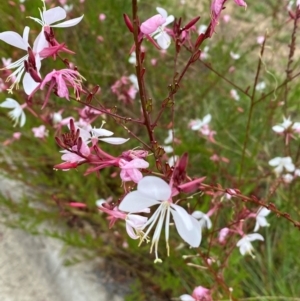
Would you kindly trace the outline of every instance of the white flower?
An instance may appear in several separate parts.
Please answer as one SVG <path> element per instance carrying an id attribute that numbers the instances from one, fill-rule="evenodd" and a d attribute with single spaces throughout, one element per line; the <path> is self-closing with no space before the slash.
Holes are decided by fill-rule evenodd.
<path id="1" fill-rule="evenodd" d="M 201 119 L 192 120 L 190 123 L 190 126 L 192 130 L 196 131 L 201 129 L 202 127 L 206 125 L 210 122 L 212 117 L 210 116 L 212 115 L 208 114 L 201 120 Z"/>
<path id="2" fill-rule="evenodd" d="M 26 26 L 24 29 L 22 38 L 18 33 L 12 31 L 8 31 L 0 33 L 0 40 L 1 40 L 8 44 L 28 52 L 28 48 L 31 48 L 29 44 L 28 45 L 28 40 L 30 28 Z M 9 93 L 12 93 L 13 88 L 16 86 L 17 90 L 18 89 L 20 81 L 25 70 L 24 62 L 28 59 L 28 53 L 20 59 L 15 62 L 9 64 L 3 69 L 15 69 L 8 77 L 5 81 L 9 81 L 14 78 L 14 81 L 8 90 Z M 23 78 L 23 87 L 26 94 L 28 95 L 40 84 L 33 80 L 30 74 L 26 72 Z M 38 49 L 39 40 L 37 37 L 34 42 L 32 50 L 35 57 L 35 61 L 37 70 L 39 72 L 41 65 L 41 60 L 39 55 L 39 51 L 41 51 L 45 46 L 45 44 L 39 44 L 42 49 Z"/>
<path id="3" fill-rule="evenodd" d="M 163 147 L 165 152 L 168 153 L 172 153 L 173 151 L 173 147 L 168 145 L 164 146 Z"/>
<path id="4" fill-rule="evenodd" d="M 208 215 L 200 211 L 194 211 L 192 214 L 193 217 L 198 220 L 199 224 L 201 229 L 205 228 L 210 229 L 212 227 L 212 223 Z"/>
<path id="5" fill-rule="evenodd" d="M 238 90 L 232 89 L 231 88 L 230 95 L 234 100 L 239 101 L 240 99 L 240 97 L 237 91 Z"/>
<path id="6" fill-rule="evenodd" d="M 257 91 L 261 91 L 265 89 L 266 87 L 266 83 L 263 81 L 259 83 L 258 82 L 255 88 Z"/>
<path id="7" fill-rule="evenodd" d="M 298 132 L 300 129 L 300 123 L 298 122 L 293 123 L 290 119 L 290 117 L 287 118 L 283 117 L 283 123 L 281 124 L 276 125 L 272 127 L 273 131 L 275 131 L 277 133 L 282 133 L 289 129 L 290 127 L 293 131 Z"/>
<path id="8" fill-rule="evenodd" d="M 171 38 L 167 32 L 165 28 L 168 25 L 174 21 L 175 19 L 173 15 L 168 15 L 167 11 L 165 9 L 158 7 L 156 9 L 161 16 L 166 19 L 165 23 L 164 23 L 160 26 L 159 26 L 157 30 L 151 34 L 152 37 L 157 40 L 158 45 L 163 49 L 167 49 L 170 46 L 171 42 Z"/>
<path id="9" fill-rule="evenodd" d="M 288 184 L 292 182 L 294 178 L 291 174 L 284 174 L 283 176 L 282 174 L 282 178 L 284 182 L 284 183 Z"/>
<path id="10" fill-rule="evenodd" d="M 260 227 L 265 227 L 269 226 L 269 224 L 266 219 L 266 217 L 271 211 L 264 207 L 261 207 L 260 209 L 259 207 L 256 218 L 256 222 L 255 227 L 253 231 L 256 232 L 258 231 Z"/>
<path id="11" fill-rule="evenodd" d="M 136 65 L 136 53 L 134 52 L 132 52 L 128 60 L 129 63 L 135 65 Z"/>
<path id="12" fill-rule="evenodd" d="M 282 173 L 284 169 L 289 172 L 293 172 L 295 169 L 295 167 L 292 161 L 291 157 L 275 157 L 268 162 L 269 164 L 270 165 L 275 167 L 274 170 L 277 176 Z"/>
<path id="13" fill-rule="evenodd" d="M 148 176 L 140 180 L 137 187 L 137 191 L 133 191 L 125 196 L 119 207 L 120 210 L 132 213 L 138 212 L 145 208 L 152 207 L 150 206 L 158 205 L 157 209 L 145 224 L 143 229 L 148 228 L 141 240 L 141 242 L 148 239 L 147 237 L 153 227 L 156 225 L 151 244 L 150 252 L 152 252 L 153 246 L 155 246 L 155 262 L 162 262 L 158 257 L 158 245 L 164 221 L 165 223 L 165 235 L 167 251 L 169 256 L 169 235 L 170 215 L 172 214 L 175 225 L 178 232 L 182 239 L 188 243 L 191 247 L 197 247 L 200 245 L 201 239 L 198 222 L 181 207 L 173 203 L 172 202 L 171 195 L 172 191 L 170 186 L 160 178 L 152 176 Z"/>
<path id="14" fill-rule="evenodd" d="M 14 126 L 15 126 L 19 123 L 21 128 L 22 127 L 23 127 L 26 121 L 26 117 L 22 107 L 16 100 L 10 98 L 6 98 L 6 99 L 2 104 L 1 102 L 0 107 L 12 109 L 8 114 L 11 119 L 16 122 L 15 123 Z"/>
<path id="15" fill-rule="evenodd" d="M 131 74 L 128 78 L 138 92 L 139 88 L 137 77 L 135 74 Z"/>
<path id="16" fill-rule="evenodd" d="M 173 130 L 168 130 L 168 135 L 166 139 L 164 141 L 165 144 L 169 144 L 172 143 L 172 142 L 174 138 L 173 134 Z"/>
<path id="17" fill-rule="evenodd" d="M 232 59 L 237 60 L 240 58 L 240 55 L 231 51 L 230 50 L 230 55 Z"/>
<path id="18" fill-rule="evenodd" d="M 102 128 L 102 127 L 105 122 L 103 122 L 102 126 L 99 128 L 91 128 L 84 129 L 75 123 L 76 127 L 80 130 L 80 136 L 83 140 L 87 144 L 94 141 L 96 142 L 99 140 L 110 144 L 117 145 L 123 144 L 129 140 L 129 138 L 127 139 L 119 137 L 111 137 L 114 133 L 108 130 Z M 108 138 L 99 138 L 101 137 L 110 137 Z"/>
<path id="19" fill-rule="evenodd" d="M 48 45 L 44 32 L 45 27 L 61 28 L 65 28 L 74 26 L 76 25 L 82 20 L 83 16 L 69 20 L 57 24 L 53 24 L 64 19 L 68 16 L 65 10 L 61 7 L 55 7 L 48 10 L 46 9 L 45 2 L 46 1 L 42 0 L 44 4 L 43 11 L 40 11 L 40 19 L 32 17 L 28 17 L 31 19 L 35 21 L 41 25 L 42 26 L 42 30 L 40 34 L 39 34 L 37 38 L 38 42 L 38 50 L 40 51 L 42 50 L 40 46 L 41 45 L 47 44 Z"/>
<path id="20" fill-rule="evenodd" d="M 252 241 L 259 240 L 264 241 L 264 239 L 262 235 L 257 233 L 251 233 L 253 234 L 248 234 L 246 235 L 241 239 L 237 242 L 236 246 L 240 248 L 240 252 L 243 256 L 247 254 L 251 255 L 253 259 L 254 258 L 256 257 L 252 254 L 253 248 L 251 242 Z"/>

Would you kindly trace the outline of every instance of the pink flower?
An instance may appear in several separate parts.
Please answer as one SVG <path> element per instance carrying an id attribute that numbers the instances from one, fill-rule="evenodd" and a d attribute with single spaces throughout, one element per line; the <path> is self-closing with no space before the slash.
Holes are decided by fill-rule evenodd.
<path id="1" fill-rule="evenodd" d="M 149 35 L 155 32 L 159 27 L 160 26 L 165 23 L 166 20 L 167 19 L 160 14 L 157 14 L 143 22 L 140 27 L 142 33 Z"/>
<path id="2" fill-rule="evenodd" d="M 178 298 L 182 301 L 212 301 L 211 293 L 210 290 L 204 287 L 200 286 L 199 286 L 195 288 L 191 296 L 187 294 L 182 295 Z"/>
<path id="3" fill-rule="evenodd" d="M 82 89 L 82 85 L 81 84 L 84 77 L 80 75 L 77 71 L 69 69 L 62 69 L 60 70 L 54 70 L 45 76 L 40 86 L 40 89 L 43 89 L 46 84 L 50 81 L 49 89 L 44 101 L 43 108 L 47 104 L 50 94 L 50 93 L 54 87 L 57 91 L 57 95 L 60 97 L 65 98 L 69 101 L 69 96 L 68 85 L 74 89 L 74 94 L 78 100 L 80 93 Z"/>
<path id="4" fill-rule="evenodd" d="M 102 21 L 104 21 L 106 19 L 106 15 L 102 13 L 99 15 L 99 20 Z"/>
<path id="5" fill-rule="evenodd" d="M 146 168 L 150 167 L 148 162 L 144 160 L 139 158 L 136 158 L 131 161 L 127 161 L 123 159 L 120 159 L 119 164 L 120 169 L 121 167 L 121 171 L 120 176 L 123 182 L 130 181 L 137 183 L 143 178 L 143 174 L 138 170 L 142 168 Z"/>
<path id="6" fill-rule="evenodd" d="M 42 126 L 32 128 L 32 132 L 34 133 L 34 137 L 42 139 L 47 136 L 48 136 L 48 132 L 45 126 L 46 125 L 40 125 Z"/>

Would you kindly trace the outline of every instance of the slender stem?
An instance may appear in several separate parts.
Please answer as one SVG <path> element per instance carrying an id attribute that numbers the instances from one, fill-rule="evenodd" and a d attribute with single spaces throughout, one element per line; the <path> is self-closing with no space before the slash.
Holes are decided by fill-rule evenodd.
<path id="1" fill-rule="evenodd" d="M 239 173 L 239 184 L 241 181 L 241 179 L 244 167 L 245 161 L 245 154 L 249 139 L 250 130 L 250 126 L 252 118 L 255 101 L 256 86 L 258 81 L 262 63 L 262 59 L 264 52 L 266 40 L 266 36 L 263 43 L 264 44 L 262 44 L 257 68 L 256 73 L 254 80 L 251 97 L 250 98 L 251 100 L 247 123 L 246 130 L 245 138 L 243 146 L 241 162 Z"/>

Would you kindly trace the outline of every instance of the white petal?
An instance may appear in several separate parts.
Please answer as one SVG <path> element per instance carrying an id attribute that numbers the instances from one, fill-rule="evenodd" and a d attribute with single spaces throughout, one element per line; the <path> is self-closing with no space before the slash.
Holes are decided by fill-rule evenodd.
<path id="1" fill-rule="evenodd" d="M 126 195 L 119 206 L 120 211 L 135 213 L 135 212 L 139 212 L 144 209 L 152 206 L 155 205 L 159 204 L 159 202 L 152 198 L 149 198 L 145 196 L 138 191 L 133 191 Z"/>
<path id="2" fill-rule="evenodd" d="M 182 301 L 195 301 L 197 300 L 192 297 L 192 296 L 185 294 L 183 295 L 182 295 L 178 298 Z"/>
<path id="3" fill-rule="evenodd" d="M 27 26 L 24 28 L 23 35 L 23 41 L 26 43 L 28 43 L 29 35 L 30 28 Z"/>
<path id="4" fill-rule="evenodd" d="M 169 185 L 163 180 L 157 177 L 153 176 L 146 176 L 138 183 L 138 187 L 137 188 L 139 192 L 148 197 L 159 201 L 165 201 L 169 199 L 171 195 L 171 189 Z"/>
<path id="5" fill-rule="evenodd" d="M 249 234 L 246 236 L 249 241 L 259 240 L 264 241 L 264 238 L 261 234 L 257 233 L 251 233 L 253 234 Z"/>
<path id="6" fill-rule="evenodd" d="M 281 133 L 286 129 L 280 125 L 276 125 L 272 127 L 272 130 L 278 133 Z"/>
<path id="7" fill-rule="evenodd" d="M 180 206 L 175 204 L 171 204 L 171 207 L 177 212 L 181 219 L 184 223 L 187 229 L 190 230 L 194 227 L 193 226 L 191 219 L 191 215 L 187 213 L 187 211 L 183 208 Z"/>
<path id="8" fill-rule="evenodd" d="M 76 18 L 60 23 L 56 25 L 52 25 L 51 27 L 60 28 L 64 28 L 71 27 L 76 25 L 81 21 L 84 16 L 83 14 L 81 17 Z"/>
<path id="9" fill-rule="evenodd" d="M 18 102 L 15 100 L 10 98 L 6 98 L 6 99 L 2 104 L 1 102 L 0 107 L 7 108 L 17 108 L 15 107 L 20 106 Z"/>
<path id="10" fill-rule="evenodd" d="M 99 129 L 95 128 L 93 130 L 92 128 L 92 133 L 96 136 L 98 137 L 103 136 L 112 136 L 114 133 L 108 130 L 100 128 Z"/>
<path id="11" fill-rule="evenodd" d="M 29 73 L 26 72 L 23 78 L 23 87 L 26 94 L 29 95 L 34 91 L 34 89 L 38 87 L 39 83 L 35 82 L 32 77 L 31 77 Z"/>
<path id="12" fill-rule="evenodd" d="M 268 162 L 269 165 L 274 166 L 278 166 L 279 165 L 281 161 L 281 157 L 277 157 L 272 159 Z"/>
<path id="13" fill-rule="evenodd" d="M 211 114 L 207 114 L 203 119 L 203 124 L 208 124 L 211 120 L 212 117 Z"/>
<path id="14" fill-rule="evenodd" d="M 156 7 L 157 12 L 162 16 L 162 17 L 167 18 L 168 14 L 166 10 L 160 7 Z"/>
<path id="15" fill-rule="evenodd" d="M 197 220 L 190 216 L 190 221 L 192 224 L 192 229 L 188 230 L 185 224 L 186 220 L 183 220 L 181 216 L 178 213 L 178 211 L 172 210 L 171 211 L 175 224 L 176 228 L 179 234 L 183 240 L 193 247 L 199 247 L 201 240 L 202 237 Z"/>
<path id="16" fill-rule="evenodd" d="M 45 24 L 47 25 L 51 25 L 51 24 L 61 20 L 65 19 L 67 15 L 65 10 L 63 8 L 59 7 L 55 7 L 43 12 L 43 16 Z"/>
<path id="17" fill-rule="evenodd" d="M 268 214 L 272 211 L 264 207 L 261 207 L 258 212 L 258 214 L 257 212 L 258 216 L 265 216 L 270 215 Z"/>
<path id="18" fill-rule="evenodd" d="M 42 28 L 42 30 L 36 38 L 33 44 L 33 50 L 35 53 L 39 53 L 40 52 L 45 48 L 49 46 L 49 44 L 44 34 L 44 30 Z"/>
<path id="19" fill-rule="evenodd" d="M 100 140 L 110 144 L 117 145 L 123 144 L 123 143 L 127 142 L 130 138 L 127 139 L 118 137 L 113 137 L 109 138 L 102 138 L 98 140 Z"/>
<path id="20" fill-rule="evenodd" d="M 22 111 L 20 118 L 20 122 L 18 123 L 20 123 L 20 127 L 23 127 L 25 124 L 26 120 L 26 116 L 24 112 Z"/>
<path id="21" fill-rule="evenodd" d="M 166 26 L 173 22 L 175 19 L 176 18 L 172 15 L 170 15 L 166 18 L 166 22 L 162 25 L 165 26 Z"/>
<path id="22" fill-rule="evenodd" d="M 8 44 L 13 46 L 24 50 L 27 51 L 28 46 L 29 46 L 18 33 L 11 31 L 8 31 L 0 33 L 0 39 Z"/>
<path id="23" fill-rule="evenodd" d="M 155 39 L 156 39 L 158 44 L 162 49 L 166 49 L 170 46 L 171 42 L 171 38 L 166 32 L 162 32 L 162 33 L 156 36 Z"/>

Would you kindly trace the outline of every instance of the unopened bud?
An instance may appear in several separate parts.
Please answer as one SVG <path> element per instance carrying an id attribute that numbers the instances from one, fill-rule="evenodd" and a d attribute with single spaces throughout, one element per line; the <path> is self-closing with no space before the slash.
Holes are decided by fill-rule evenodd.
<path id="1" fill-rule="evenodd" d="M 197 17 L 193 19 L 186 25 L 185 25 L 183 29 L 186 30 L 187 30 L 196 24 L 200 18 L 200 16 Z"/>
<path id="2" fill-rule="evenodd" d="M 123 17 L 126 25 L 129 30 L 129 31 L 133 33 L 134 30 L 133 27 L 132 23 L 129 17 L 127 16 L 129 15 L 123 14 Z"/>

